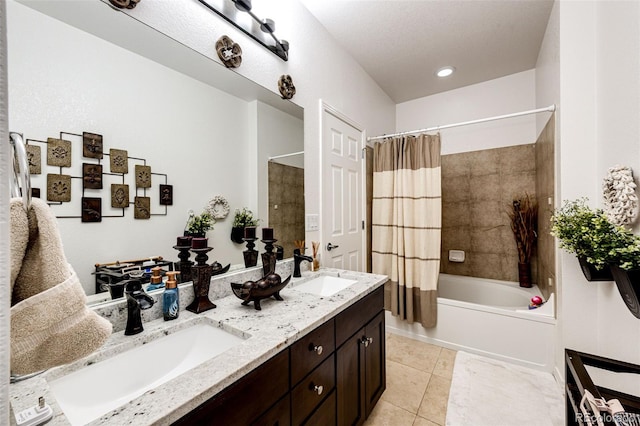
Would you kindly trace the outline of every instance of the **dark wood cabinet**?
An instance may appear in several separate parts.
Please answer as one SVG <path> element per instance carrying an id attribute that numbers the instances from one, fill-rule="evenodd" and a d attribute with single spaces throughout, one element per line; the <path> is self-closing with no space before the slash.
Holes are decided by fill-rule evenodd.
<path id="1" fill-rule="evenodd" d="M 337 425 L 361 425 L 370 414 L 386 387 L 384 313 L 382 309 L 382 288 L 375 292 L 336 318 L 336 330 L 342 328 L 343 320 L 346 328 L 353 324 L 360 323 L 360 327 L 336 349 L 336 365 Z"/>
<path id="2" fill-rule="evenodd" d="M 180 425 L 251 425 L 272 426 L 307 425 L 361 425 L 371 412 L 386 387 L 384 314 L 383 309 L 383 286 L 296 341 L 289 347 L 204 403 L 173 424 Z"/>
<path id="3" fill-rule="evenodd" d="M 282 397 L 288 394 L 290 388 L 289 371 L 289 350 L 284 350 L 260 366 L 177 421 L 175 425 L 249 425 Z"/>

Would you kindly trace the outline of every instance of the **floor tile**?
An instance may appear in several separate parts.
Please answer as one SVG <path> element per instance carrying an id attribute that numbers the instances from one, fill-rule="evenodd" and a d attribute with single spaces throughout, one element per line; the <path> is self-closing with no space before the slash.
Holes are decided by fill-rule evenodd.
<path id="1" fill-rule="evenodd" d="M 416 414 L 420 405 L 430 380 L 431 374 L 416 369 L 387 359 L 386 366 L 387 376 L 386 389 L 381 398 L 386 401 L 410 412 Z"/>
<path id="2" fill-rule="evenodd" d="M 418 415 L 439 425 L 444 425 L 445 423 L 447 405 L 448 403 L 449 391 L 451 384 L 451 380 L 436 375 L 432 375 L 423 399 L 418 410 Z"/>
<path id="3" fill-rule="evenodd" d="M 366 426 L 413 426 L 416 415 L 381 399 L 380 399 L 373 410 L 371 414 L 364 424 Z"/>
<path id="4" fill-rule="evenodd" d="M 439 356 L 433 371 L 433 374 L 449 379 L 451 379 L 453 374 L 453 369 L 455 362 L 456 351 L 446 348 L 442 348 L 441 352 Z"/>
<path id="5" fill-rule="evenodd" d="M 386 348 L 386 352 L 387 360 L 394 361 L 428 373 L 432 373 L 441 351 L 441 347 L 416 340 L 395 334 L 387 333 Z"/>
<path id="6" fill-rule="evenodd" d="M 437 423 L 432 422 L 419 416 L 416 416 L 416 418 L 413 424 L 413 426 L 438 426 Z"/>

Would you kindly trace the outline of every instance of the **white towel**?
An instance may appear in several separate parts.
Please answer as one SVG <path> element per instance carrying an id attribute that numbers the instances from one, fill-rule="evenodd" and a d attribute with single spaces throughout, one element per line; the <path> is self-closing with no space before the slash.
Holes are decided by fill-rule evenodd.
<path id="1" fill-rule="evenodd" d="M 67 263 L 55 217 L 46 202 L 33 198 L 29 214 L 15 207 L 12 199 L 11 220 L 11 244 L 16 246 L 11 255 L 12 289 L 11 327 L 11 371 L 15 374 L 25 374 L 72 362 L 89 354 L 101 347 L 111 334 L 112 328 L 111 323 L 86 307 L 86 298 L 83 288 L 71 266 Z M 27 231 L 27 246 L 20 263 L 19 255 L 24 238 Z M 24 218 L 20 218 L 21 214 L 28 218 L 28 229 L 24 229 Z M 19 272 L 13 281 L 13 271 L 19 268 Z"/>

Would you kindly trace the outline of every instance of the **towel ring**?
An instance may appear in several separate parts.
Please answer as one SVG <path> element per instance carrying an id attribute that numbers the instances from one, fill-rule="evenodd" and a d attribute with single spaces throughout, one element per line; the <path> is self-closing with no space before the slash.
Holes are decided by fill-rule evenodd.
<path id="1" fill-rule="evenodd" d="M 15 132 L 10 132 L 10 143 L 13 149 L 13 182 L 11 190 L 12 194 L 12 197 L 22 197 L 25 210 L 29 211 L 31 204 L 31 186 L 29 168 L 26 150 L 22 135 Z"/>

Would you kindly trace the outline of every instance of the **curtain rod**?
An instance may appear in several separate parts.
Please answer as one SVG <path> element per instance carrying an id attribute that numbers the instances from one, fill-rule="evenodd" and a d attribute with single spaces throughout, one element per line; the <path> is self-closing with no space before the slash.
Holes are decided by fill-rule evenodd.
<path id="1" fill-rule="evenodd" d="M 269 161 L 276 159 L 278 159 L 288 157 L 305 154 L 304 153 L 304 151 L 301 151 L 297 152 L 286 154 L 275 156 L 269 157 L 268 160 Z"/>
<path id="2" fill-rule="evenodd" d="M 444 129 L 480 123 L 515 117 L 543 112 L 554 112 L 556 109 L 555 103 L 547 107 L 531 110 L 520 112 L 497 116 L 486 118 L 451 124 L 438 126 L 417 130 L 396 133 L 366 138 L 369 141 L 391 137 L 408 135 L 412 134 L 429 132 L 442 130 Z"/>

